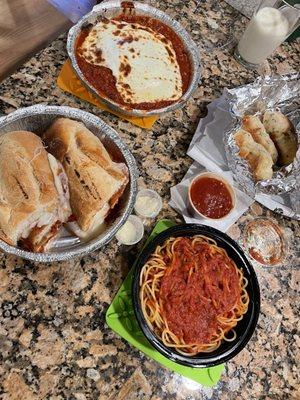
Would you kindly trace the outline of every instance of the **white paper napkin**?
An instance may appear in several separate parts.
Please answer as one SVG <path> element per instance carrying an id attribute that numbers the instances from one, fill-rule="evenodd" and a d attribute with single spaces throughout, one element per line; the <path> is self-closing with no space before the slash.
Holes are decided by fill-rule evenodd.
<path id="1" fill-rule="evenodd" d="M 193 178 L 198 174 L 207 170 L 204 167 L 196 162 L 194 162 L 189 169 L 181 182 L 175 186 L 171 188 L 171 198 L 169 205 L 183 216 L 185 222 L 190 223 L 205 224 L 224 232 L 247 210 L 254 200 L 241 191 L 234 187 L 236 196 L 236 207 L 229 216 L 221 220 L 212 220 L 192 215 L 191 216 L 188 210 L 188 188 Z M 220 169 L 210 170 L 216 172 L 233 184 L 231 172 L 225 172 Z"/>
<path id="2" fill-rule="evenodd" d="M 196 161 L 204 166 L 209 170 L 216 172 L 220 170 L 229 171 L 226 158 L 223 141 L 223 138 L 226 127 L 232 122 L 232 117 L 228 109 L 228 104 L 222 95 L 220 98 L 212 102 L 208 108 L 208 113 L 206 117 L 198 126 L 193 139 L 187 153 L 191 157 Z"/>

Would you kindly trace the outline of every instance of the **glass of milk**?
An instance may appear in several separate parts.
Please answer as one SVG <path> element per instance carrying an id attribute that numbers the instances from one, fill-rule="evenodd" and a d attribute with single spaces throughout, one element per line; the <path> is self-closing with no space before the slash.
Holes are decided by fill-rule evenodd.
<path id="1" fill-rule="evenodd" d="M 234 56 L 240 63 L 249 68 L 257 68 L 300 24 L 300 3 L 292 5 L 293 0 L 288 1 L 282 0 L 261 0 L 250 22 L 238 44 L 235 50 Z"/>

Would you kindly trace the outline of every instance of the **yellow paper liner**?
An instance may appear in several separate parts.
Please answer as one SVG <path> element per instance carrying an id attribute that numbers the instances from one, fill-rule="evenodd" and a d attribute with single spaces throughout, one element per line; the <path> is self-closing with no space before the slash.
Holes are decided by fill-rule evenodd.
<path id="1" fill-rule="evenodd" d="M 158 116 L 140 117 L 128 116 L 117 112 L 111 109 L 103 103 L 97 99 L 84 87 L 80 80 L 76 75 L 72 68 L 70 61 L 66 60 L 61 70 L 57 79 L 57 84 L 59 88 L 74 95 L 75 96 L 83 100 L 85 100 L 103 110 L 111 113 L 121 118 L 126 120 L 139 127 L 147 129 L 151 129 L 154 123 L 157 120 Z"/>

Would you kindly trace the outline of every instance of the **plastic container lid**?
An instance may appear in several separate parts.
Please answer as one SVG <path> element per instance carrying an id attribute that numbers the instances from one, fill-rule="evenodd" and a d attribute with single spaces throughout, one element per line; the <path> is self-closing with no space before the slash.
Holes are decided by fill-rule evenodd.
<path id="1" fill-rule="evenodd" d="M 264 217 L 257 218 L 247 224 L 244 231 L 244 246 L 251 258 L 263 265 L 270 266 L 281 264 L 285 258 L 286 254 L 287 246 L 284 235 L 284 233 L 276 221 Z"/>

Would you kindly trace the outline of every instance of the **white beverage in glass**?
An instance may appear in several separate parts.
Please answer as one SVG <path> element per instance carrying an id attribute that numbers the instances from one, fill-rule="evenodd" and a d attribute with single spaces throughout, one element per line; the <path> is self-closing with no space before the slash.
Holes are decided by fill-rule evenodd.
<path id="1" fill-rule="evenodd" d="M 255 67 L 261 64 L 266 58 L 270 56 L 275 49 L 295 30 L 300 19 L 300 10 L 297 5 L 293 6 L 285 1 L 262 0 L 258 9 L 254 14 L 239 43 L 235 51 L 235 58 L 247 67 Z"/>
<path id="2" fill-rule="evenodd" d="M 243 59 L 252 64 L 260 64 L 284 41 L 289 31 L 289 23 L 285 16 L 277 9 L 270 7 L 264 7 L 258 11 L 251 21 L 238 45 L 238 50 Z"/>

